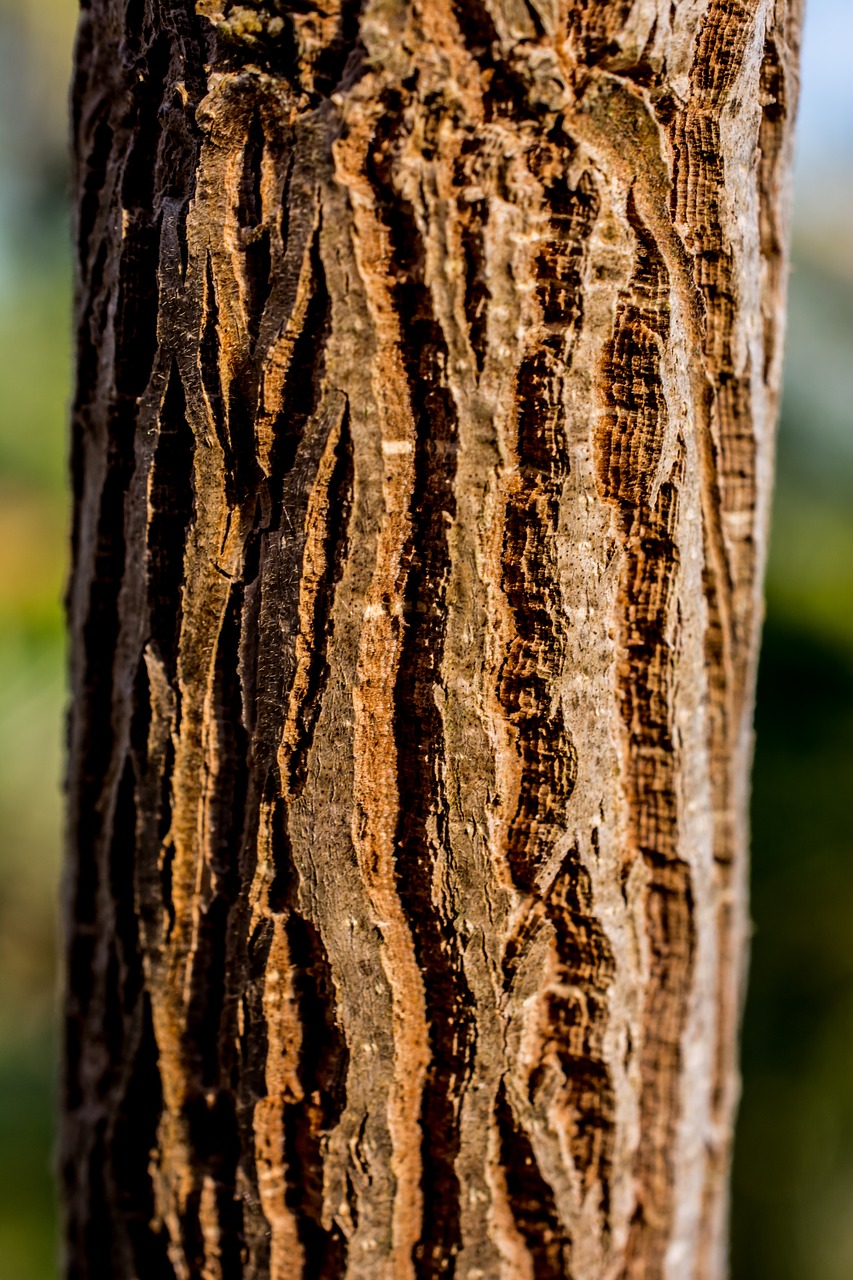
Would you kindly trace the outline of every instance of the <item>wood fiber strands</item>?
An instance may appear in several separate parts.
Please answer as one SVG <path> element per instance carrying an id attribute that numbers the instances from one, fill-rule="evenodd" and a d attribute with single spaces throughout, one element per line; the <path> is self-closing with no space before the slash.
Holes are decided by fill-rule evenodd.
<path id="1" fill-rule="evenodd" d="M 747 917 L 745 820 L 754 679 L 784 311 L 790 155 L 800 17 L 798 0 L 256 0 L 84 0 L 73 85 L 78 361 L 72 425 L 73 545 L 63 1132 L 67 1280 L 722 1280 L 726 1267 L 726 1202 Z"/>

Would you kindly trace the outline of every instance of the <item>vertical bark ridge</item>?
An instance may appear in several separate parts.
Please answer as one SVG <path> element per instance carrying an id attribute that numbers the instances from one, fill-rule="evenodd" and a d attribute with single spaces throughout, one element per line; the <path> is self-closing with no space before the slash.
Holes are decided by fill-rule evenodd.
<path id="1" fill-rule="evenodd" d="M 225 1280 L 602 1280 L 606 1276 L 714 1279 L 724 1274 L 725 1198 L 744 927 L 745 778 L 773 419 L 777 407 L 798 6 L 785 0 L 685 5 L 339 0 L 323 5 L 197 0 L 92 0 L 81 17 L 74 94 L 78 373 L 72 428 L 75 569 L 67 598 L 72 635 L 64 1171 L 69 1276 Z"/>
<path id="2" fill-rule="evenodd" d="M 259 581 L 258 640 L 253 686 L 261 692 L 252 757 L 259 768 L 260 812 L 272 803 L 271 832 L 252 826 L 248 837 L 259 851 L 249 898 L 251 937 L 266 917 L 285 949 L 284 973 L 275 979 L 290 983 L 296 1044 L 287 1050 L 265 1012 L 260 1026 L 247 1019 L 240 1036 L 244 1054 L 249 1054 L 257 1037 L 265 1033 L 268 1044 L 265 1071 L 268 1093 L 254 1122 L 256 1151 L 264 1148 L 267 1164 L 273 1160 L 260 1135 L 268 1121 L 280 1133 L 286 1170 L 282 1198 L 296 1225 L 291 1225 L 280 1204 L 274 1213 L 284 1220 L 279 1228 L 273 1218 L 271 1250 L 280 1255 L 282 1231 L 297 1235 L 306 1256 L 320 1262 L 319 1275 L 333 1275 L 342 1262 L 340 1233 L 323 1226 L 320 1131 L 334 1124 L 340 1110 L 340 1060 L 346 1058 L 346 1046 L 340 1042 L 327 959 L 320 934 L 304 912 L 290 844 L 289 807 L 300 786 L 299 759 L 311 728 L 311 679 L 322 679 L 320 664 L 329 633 L 315 629 L 334 586 L 342 532 L 337 522 L 347 511 L 347 461 L 346 406 L 341 397 L 330 397 L 309 420 L 284 484 L 279 505 L 280 518 L 270 550 L 263 559 Z M 293 1082 L 282 1081 L 280 1064 L 269 1054 L 295 1053 Z M 300 727 L 293 701 L 301 694 L 295 706 L 309 718 L 303 733 L 289 734 L 287 726 Z M 250 1115 L 256 1088 L 249 1082 L 246 1113 Z M 271 1192 L 259 1194 L 263 1206 Z M 341 511 L 330 505 L 337 498 Z"/>
<path id="3" fill-rule="evenodd" d="M 734 764 L 749 747 L 762 578 L 767 531 L 773 423 L 778 410 L 782 312 L 768 300 L 783 291 L 788 202 L 780 196 L 778 166 L 791 141 L 790 122 L 797 90 L 790 62 L 796 50 L 801 13 L 800 5 L 778 5 L 765 28 L 752 4 L 732 8 L 710 4 L 699 34 L 687 118 L 678 116 L 671 127 L 674 151 L 673 216 L 695 258 L 706 318 L 705 361 L 712 388 L 726 546 L 730 565 L 734 661 L 725 662 L 716 589 L 708 584 L 709 741 L 717 820 L 714 849 L 719 887 L 718 932 L 722 975 L 718 997 L 718 1047 L 712 1104 L 715 1136 L 710 1150 L 715 1172 L 708 1185 L 724 1183 L 729 1167 L 731 1118 L 738 1095 L 730 1067 L 743 998 L 742 961 L 748 929 L 743 886 L 746 877 L 742 782 Z M 750 242 L 730 234 L 733 216 L 727 189 L 733 165 L 746 159 L 742 152 L 727 163 L 720 131 L 750 97 L 754 100 L 747 139 L 755 139 L 757 227 Z M 709 1194 L 705 1209 L 702 1276 L 718 1268 L 719 1204 Z M 749 304 L 760 314 L 759 341 L 746 334 L 744 324 Z M 701 213 L 695 195 L 702 191 Z"/>
<path id="4" fill-rule="evenodd" d="M 585 170 L 574 187 L 564 174 L 567 156 L 553 143 L 535 150 L 528 163 L 544 190 L 544 227 L 534 269 L 541 330 L 518 369 L 517 475 L 507 507 L 502 576 L 516 631 L 501 672 L 499 696 L 516 731 L 520 767 L 518 806 L 508 828 L 508 859 L 516 885 L 528 900 L 527 917 L 506 944 L 504 982 L 510 994 L 524 951 L 524 934 L 544 918 L 553 930 L 555 977 L 545 1000 L 537 1061 L 531 1063 L 525 1108 L 548 1107 L 568 1144 L 582 1196 L 597 1193 L 603 1229 L 607 1231 L 614 1117 L 612 1083 L 602 1047 L 608 1016 L 607 992 L 613 969 L 610 948 L 592 905 L 589 880 L 574 844 L 555 867 L 550 866 L 570 827 L 569 806 L 577 774 L 577 753 L 566 726 L 564 708 L 554 697 L 565 666 L 567 647 L 557 549 L 561 502 L 570 466 L 564 402 L 566 373 L 571 367 L 574 342 L 583 323 L 583 274 L 586 243 L 600 208 L 592 174 Z M 554 1224 L 543 1206 L 541 1237 L 560 1240 L 559 1252 L 534 1253 L 535 1275 L 570 1275 L 570 1237 L 564 1225 L 554 1237 Z M 516 1177 L 508 1182 L 518 1224 L 531 1246 L 534 1197 Z M 536 1162 L 527 1136 L 518 1154 L 519 1168 Z M 508 1150 L 512 1130 L 503 1125 L 504 1145 Z"/>
<path id="5" fill-rule="evenodd" d="M 460 1139 L 459 1120 L 461 1097 L 468 1076 L 474 1029 L 461 951 L 442 889 L 443 866 L 450 858 L 442 717 L 439 709 L 449 563 L 447 528 L 455 516 L 454 477 L 457 431 L 454 405 L 445 381 L 448 352 L 423 279 L 423 265 L 412 252 L 421 240 L 410 208 L 397 208 L 396 235 L 391 234 L 399 280 L 394 293 L 416 433 L 409 543 L 405 553 L 408 567 L 403 606 L 404 629 L 395 692 L 395 723 L 400 811 L 397 832 L 397 880 L 401 903 L 412 921 L 418 962 L 423 972 L 431 1054 L 421 1107 L 424 1198 L 422 1232 L 414 1254 L 418 1277 L 453 1276 L 461 1240 L 459 1216 L 460 1184 L 454 1167 Z"/>
<path id="6" fill-rule="evenodd" d="M 384 471 L 382 484 L 385 518 L 378 532 L 374 567 L 359 644 L 357 685 L 353 692 L 355 805 L 353 839 L 383 942 L 383 962 L 394 1006 L 394 1090 L 387 1109 L 396 1185 L 391 1228 L 392 1264 L 401 1278 L 414 1275 L 413 1253 L 421 1234 L 423 1206 L 423 1157 L 418 1136 L 429 1052 L 427 1012 L 423 978 L 418 965 L 412 923 L 401 900 L 395 864 L 400 804 L 399 760 L 395 737 L 394 694 L 400 663 L 406 571 L 405 559 L 411 533 L 410 495 L 413 487 L 417 430 L 408 385 L 391 274 L 391 236 L 376 203 L 369 171 L 371 137 L 380 119 L 378 110 L 365 118 L 363 132 L 350 131 L 336 157 L 339 172 L 358 200 L 353 207 L 355 254 L 374 329 L 376 348 L 371 372 L 378 417 Z"/>
<path id="7" fill-rule="evenodd" d="M 319 482 L 311 496 L 306 523 L 307 533 L 300 587 L 299 628 L 295 643 L 296 661 L 278 758 L 283 794 L 287 797 L 300 795 L 304 785 L 308 759 L 329 673 L 329 646 L 332 638 L 335 591 L 346 559 L 348 530 L 351 512 L 353 479 L 352 450 L 348 409 L 344 404 L 338 430 L 330 434 L 319 466 Z"/>
<path id="8" fill-rule="evenodd" d="M 719 455 L 719 478 L 727 556 L 735 608 L 732 623 L 738 654 L 746 655 L 744 616 L 751 594 L 749 575 L 753 572 L 752 523 L 756 491 L 754 425 L 752 418 L 749 362 L 739 350 L 735 311 L 737 303 L 737 247 L 727 235 L 727 182 L 721 140 L 720 112 L 742 76 L 748 43 L 756 40 L 755 4 L 724 5 L 711 3 L 706 11 L 698 40 L 691 81 L 690 111 L 678 113 L 672 127 L 674 151 L 673 216 L 695 261 L 695 280 L 704 305 L 704 357 L 713 392 L 712 428 Z M 743 683 L 743 672 L 734 672 L 739 685 Z"/>
<path id="9" fill-rule="evenodd" d="M 516 633 L 500 674 L 500 699 L 516 731 L 521 767 L 517 810 L 510 821 L 507 839 L 509 864 L 518 889 L 530 894 L 565 826 L 566 811 L 575 780 L 574 748 L 566 730 L 561 707 L 554 705 L 554 688 L 565 656 L 565 635 L 561 621 L 555 544 L 562 490 L 569 467 L 562 400 L 562 376 L 571 359 L 572 338 L 583 317 L 580 272 L 585 242 L 598 212 L 592 175 L 584 174 L 577 189 L 571 190 L 559 167 L 564 161 L 557 148 L 542 149 L 543 155 L 534 155 L 534 170 L 545 188 L 544 214 L 548 222 L 533 272 L 541 314 L 541 333 L 534 336 L 519 368 L 517 384 L 516 470 L 506 508 L 502 581 L 514 616 Z"/>
<path id="10" fill-rule="evenodd" d="M 657 245 L 638 215 L 629 195 L 628 212 L 637 241 L 635 265 L 626 293 L 620 300 L 603 378 L 610 413 L 597 443 L 604 494 L 617 505 L 620 534 L 624 547 L 619 674 L 621 710 L 626 732 L 625 754 L 630 803 L 631 840 L 622 874 L 627 882 L 635 856 L 643 859 L 647 880 L 646 926 L 649 961 L 641 1057 L 640 1138 L 635 1160 L 636 1206 L 626 1249 L 625 1277 L 660 1274 L 670 1234 L 675 1190 L 670 1156 L 679 1115 L 680 1054 L 687 1013 L 695 935 L 690 867 L 680 855 L 676 742 L 673 736 L 674 670 L 679 641 L 678 622 L 673 611 L 679 555 L 675 539 L 683 452 L 680 445 L 667 457 L 666 443 L 668 408 L 659 362 L 670 330 L 669 275 Z"/>

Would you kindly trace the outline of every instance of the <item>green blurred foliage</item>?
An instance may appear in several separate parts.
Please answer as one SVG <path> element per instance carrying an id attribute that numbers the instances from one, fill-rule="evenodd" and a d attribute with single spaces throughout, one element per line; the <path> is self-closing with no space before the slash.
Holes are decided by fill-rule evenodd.
<path id="1" fill-rule="evenodd" d="M 64 675 L 64 645 L 61 600 L 66 554 L 66 502 L 63 484 L 65 408 L 69 381 L 67 280 L 65 268 L 31 288 L 8 290 L 0 297 L 0 907 L 0 1276 L 15 1280 L 44 1280 L 55 1274 L 55 1212 L 51 1171 L 54 1097 L 54 1026 L 57 955 L 57 889 L 61 825 L 60 786 Z"/>
<path id="2" fill-rule="evenodd" d="M 848 1280 L 853 1274 L 853 714 L 853 240 L 845 219 L 827 220 L 827 201 L 811 201 L 823 221 L 800 220 L 792 283 L 786 384 L 758 703 L 753 816 L 753 948 L 743 1050 L 744 1085 L 733 1180 L 733 1271 L 735 1280 Z M 0 135 L 0 833 L 0 1276 L 14 1280 L 55 1278 L 56 1211 L 51 1171 L 55 1096 L 55 979 L 61 812 L 59 787 L 65 695 L 61 593 L 66 570 L 65 421 L 70 378 L 69 274 L 65 206 L 64 100 L 73 22 L 72 0 L 0 0 Z M 813 0 L 812 12 L 828 12 L 840 0 Z"/>
<path id="3" fill-rule="evenodd" d="M 57 1275 L 56 1215 L 53 1168 L 56 1061 L 57 912 L 61 821 L 60 784 L 64 704 L 64 644 L 61 599 L 66 571 L 65 420 L 70 381 L 70 311 L 65 104 L 74 16 L 73 0 L 0 0 L 0 1276 L 5 1280 L 46 1280 Z"/>

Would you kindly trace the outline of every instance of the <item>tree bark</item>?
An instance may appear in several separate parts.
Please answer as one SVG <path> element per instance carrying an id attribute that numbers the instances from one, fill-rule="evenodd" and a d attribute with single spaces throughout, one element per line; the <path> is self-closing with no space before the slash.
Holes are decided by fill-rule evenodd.
<path id="1" fill-rule="evenodd" d="M 780 364 L 800 0 L 377 0 L 233 5 L 226 0 L 92 0 L 82 13 L 74 90 L 78 376 L 73 412 L 74 495 L 63 1170 L 69 1278 L 348 1280 L 715 1280 L 726 1272 L 726 1204 L 747 929 L 746 817 L 752 705 Z"/>

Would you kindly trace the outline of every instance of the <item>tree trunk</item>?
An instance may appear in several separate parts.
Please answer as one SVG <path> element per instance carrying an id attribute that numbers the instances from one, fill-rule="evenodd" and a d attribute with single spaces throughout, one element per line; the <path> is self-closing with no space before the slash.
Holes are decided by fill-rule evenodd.
<path id="1" fill-rule="evenodd" d="M 718 1280 L 726 1271 L 726 1207 L 746 933 L 746 817 L 754 676 L 779 380 L 799 0 L 377 0 L 235 6 L 224 0 L 92 0 L 81 20 L 75 87 L 78 375 L 73 417 L 74 540 L 64 1135 L 68 1276 L 89 1280 L 439 1280 Z"/>

